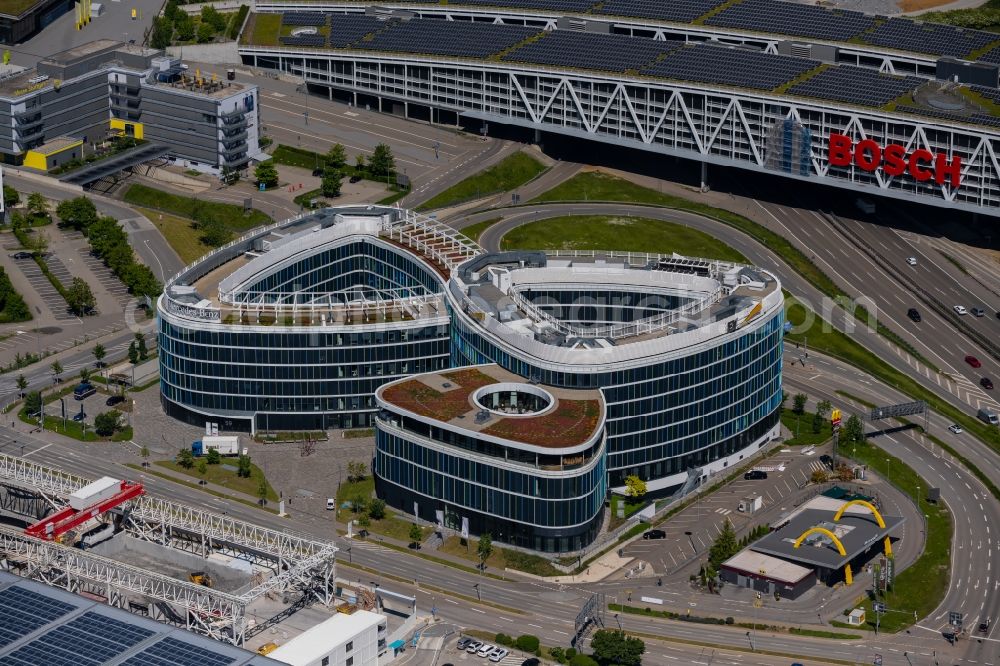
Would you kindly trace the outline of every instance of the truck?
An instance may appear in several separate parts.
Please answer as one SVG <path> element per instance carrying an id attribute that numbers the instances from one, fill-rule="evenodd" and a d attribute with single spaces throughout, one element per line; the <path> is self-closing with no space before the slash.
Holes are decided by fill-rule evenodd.
<path id="1" fill-rule="evenodd" d="M 108 477 L 103 477 L 69 494 L 69 505 L 77 512 L 105 501 L 122 492 L 122 484 L 121 480 Z"/>
<path id="2" fill-rule="evenodd" d="M 206 435 L 201 438 L 203 439 L 193 442 L 191 450 L 196 457 L 207 454 L 209 450 L 214 449 L 218 451 L 220 455 L 227 456 L 232 456 L 239 455 L 239 439 L 237 435 Z"/>
<path id="3" fill-rule="evenodd" d="M 979 408 L 977 415 L 978 418 L 986 423 L 994 426 L 1000 424 L 997 413 L 991 410 L 984 408 Z"/>
<path id="4" fill-rule="evenodd" d="M 80 549 L 87 549 L 111 538 L 115 534 L 115 529 L 113 523 L 104 523 L 84 533 L 77 544 Z"/>

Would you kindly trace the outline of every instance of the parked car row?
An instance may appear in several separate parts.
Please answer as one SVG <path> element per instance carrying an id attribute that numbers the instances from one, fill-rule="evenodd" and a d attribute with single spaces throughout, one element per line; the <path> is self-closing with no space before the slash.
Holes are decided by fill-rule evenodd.
<path id="1" fill-rule="evenodd" d="M 484 658 L 488 658 L 491 662 L 498 663 L 510 653 L 507 649 L 467 637 L 461 637 L 455 646 L 459 650 L 464 650 L 468 653 Z"/>

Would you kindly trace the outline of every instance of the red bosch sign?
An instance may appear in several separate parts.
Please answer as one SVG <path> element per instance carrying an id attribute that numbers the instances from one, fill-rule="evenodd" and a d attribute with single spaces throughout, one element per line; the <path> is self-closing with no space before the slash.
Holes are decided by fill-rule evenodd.
<path id="1" fill-rule="evenodd" d="M 953 189 L 960 185 L 961 177 L 961 158 L 957 154 L 949 160 L 946 154 L 942 153 L 935 154 L 925 149 L 916 149 L 908 154 L 904 146 L 895 143 L 884 147 L 873 140 L 865 139 L 855 143 L 851 137 L 833 132 L 829 137 L 828 150 L 828 162 L 834 166 L 848 166 L 855 165 L 866 171 L 873 172 L 881 168 L 886 175 L 898 176 L 908 172 L 915 180 L 923 182 L 933 180 L 940 185 L 949 183 Z"/>

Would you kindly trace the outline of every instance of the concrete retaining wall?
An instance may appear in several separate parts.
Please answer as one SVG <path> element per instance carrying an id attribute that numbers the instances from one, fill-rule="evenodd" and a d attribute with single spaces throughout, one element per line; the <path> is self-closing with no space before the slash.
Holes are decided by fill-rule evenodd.
<path id="1" fill-rule="evenodd" d="M 200 63 L 223 65 L 239 65 L 241 61 L 238 51 L 237 43 L 233 41 L 214 44 L 176 46 L 168 47 L 167 51 L 169 55 Z M 188 8 L 192 6 L 184 6 L 185 11 L 193 11 Z M 224 76 L 226 72 L 217 72 L 220 76 Z"/>

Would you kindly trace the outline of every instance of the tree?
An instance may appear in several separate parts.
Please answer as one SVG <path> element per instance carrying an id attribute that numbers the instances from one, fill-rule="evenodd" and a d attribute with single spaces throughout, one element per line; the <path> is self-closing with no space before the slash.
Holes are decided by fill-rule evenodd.
<path id="1" fill-rule="evenodd" d="M 713 568 L 717 570 L 722 563 L 734 555 L 738 552 L 738 544 L 732 523 L 726 519 L 722 528 L 709 550 L 709 561 Z"/>
<path id="2" fill-rule="evenodd" d="M 56 213 L 62 225 L 86 232 L 87 229 L 99 219 L 99 215 L 95 205 L 88 197 L 83 196 L 63 201 L 56 207 Z"/>
<path id="3" fill-rule="evenodd" d="M 367 498 L 361 494 L 356 494 L 351 501 L 352 509 L 354 513 L 359 514 L 363 513 L 366 511 L 368 504 Z"/>
<path id="4" fill-rule="evenodd" d="M 62 373 L 64 368 L 60 362 L 57 360 L 52 363 L 50 367 L 56 381 L 58 381 L 59 377 Z"/>
<path id="5" fill-rule="evenodd" d="M 137 347 L 137 350 L 140 360 L 147 360 L 148 356 L 148 351 L 143 334 L 139 332 L 135 332 L 135 339 Z"/>
<path id="6" fill-rule="evenodd" d="M 375 177 L 380 179 L 388 176 L 394 171 L 395 167 L 394 158 L 390 147 L 384 143 L 379 143 L 375 148 L 370 158 L 368 167 L 371 174 Z"/>
<path id="7" fill-rule="evenodd" d="M 92 351 L 92 353 L 95 359 L 95 365 L 98 367 L 103 367 L 103 360 L 107 354 L 106 349 L 103 344 L 97 343 Z"/>
<path id="8" fill-rule="evenodd" d="M 3 189 L 3 197 L 5 208 L 6 209 L 12 208 L 16 206 L 20 203 L 20 194 L 14 188 L 4 184 Z"/>
<path id="9" fill-rule="evenodd" d="M 106 437 L 113 435 L 120 428 L 120 418 L 121 414 L 115 410 L 111 410 L 97 415 L 94 420 L 94 427 L 98 435 Z"/>
<path id="10" fill-rule="evenodd" d="M 341 196 L 342 175 L 339 171 L 328 168 L 324 173 L 321 183 L 321 191 L 323 196 L 333 198 Z"/>
<path id="11" fill-rule="evenodd" d="M 44 196 L 36 191 L 28 195 L 27 204 L 28 213 L 32 217 L 47 217 L 49 213 L 48 204 Z"/>
<path id="12" fill-rule="evenodd" d="M 423 536 L 423 532 L 419 525 L 412 523 L 409 530 L 409 534 L 408 534 L 411 545 L 419 549 L 419 545 L 422 540 Z"/>
<path id="13" fill-rule="evenodd" d="M 384 518 L 386 514 L 386 502 L 380 498 L 376 498 L 371 501 L 368 511 L 368 515 L 375 520 L 380 520 Z"/>
<path id="14" fill-rule="evenodd" d="M 831 403 L 827 400 L 818 402 L 816 411 L 813 417 L 812 428 L 814 434 L 818 434 L 822 432 L 824 423 L 832 407 Z"/>
<path id="15" fill-rule="evenodd" d="M 793 398 L 793 406 L 792 410 L 795 415 L 800 416 L 804 414 L 808 396 L 802 393 L 798 393 Z"/>
<path id="16" fill-rule="evenodd" d="M 364 155 L 358 153 L 355 158 L 355 169 L 358 175 L 362 175 L 366 168 L 366 161 Z"/>
<path id="17" fill-rule="evenodd" d="M 338 143 L 332 146 L 326 155 L 325 159 L 327 168 L 342 172 L 347 165 L 347 156 L 346 151 L 343 145 Z"/>
<path id="18" fill-rule="evenodd" d="M 200 474 L 204 475 L 207 473 L 208 467 L 206 460 L 204 458 L 200 458 L 197 462 L 197 470 Z"/>
<path id="19" fill-rule="evenodd" d="M 237 472 L 239 477 L 246 478 L 250 478 L 252 474 L 252 465 L 250 456 L 241 454 L 238 458 Z"/>
<path id="20" fill-rule="evenodd" d="M 194 464 L 194 457 L 192 451 L 188 448 L 181 448 L 177 456 L 177 464 L 186 469 L 191 469 Z"/>
<path id="21" fill-rule="evenodd" d="M 627 635 L 623 631 L 603 629 L 595 632 L 591 640 L 591 647 L 595 659 L 602 664 L 612 664 L 618 666 L 639 666 L 645 647 L 644 642 L 640 639 Z"/>
<path id="22" fill-rule="evenodd" d="M 646 483 L 639 477 L 635 475 L 630 475 L 625 478 L 626 492 L 627 496 L 635 500 L 638 500 L 645 496 L 647 489 Z"/>
<path id="23" fill-rule="evenodd" d="M 533 635 L 521 635 L 515 641 L 514 645 L 517 649 L 533 654 L 540 648 L 540 642 L 538 637 Z"/>
<path id="24" fill-rule="evenodd" d="M 183 10 L 178 9 L 175 15 L 174 24 L 174 28 L 177 34 L 177 40 L 187 42 L 193 40 L 195 36 L 195 27 L 194 22 L 190 15 Z"/>
<path id="25" fill-rule="evenodd" d="M 220 464 L 221 460 L 221 455 L 217 448 L 210 448 L 206 454 L 207 464 L 213 465 Z"/>
<path id="26" fill-rule="evenodd" d="M 89 284 L 79 277 L 74 277 L 66 293 L 66 300 L 72 312 L 77 315 L 87 314 L 93 310 L 96 304 L 96 300 Z"/>
<path id="27" fill-rule="evenodd" d="M 216 32 L 212 25 L 203 21 L 198 26 L 196 36 L 196 40 L 199 44 L 211 42 Z"/>
<path id="28" fill-rule="evenodd" d="M 362 514 L 357 520 L 358 524 L 361 529 L 360 536 L 366 536 L 369 528 L 371 524 L 371 519 L 368 514 Z"/>
<path id="29" fill-rule="evenodd" d="M 266 505 L 268 493 L 268 485 L 265 477 L 261 473 L 258 483 L 257 491 L 257 495 L 260 500 L 260 504 L 263 506 Z"/>
<path id="30" fill-rule="evenodd" d="M 172 41 L 173 29 L 172 17 L 168 17 L 165 9 L 165 15 L 161 17 L 155 17 L 153 21 L 150 39 L 150 46 L 155 49 L 164 49 L 168 47 Z M 172 6 L 176 9 L 176 3 L 167 3 L 167 9 Z"/>
<path id="31" fill-rule="evenodd" d="M 49 245 L 49 239 L 47 234 L 41 231 L 37 231 L 27 237 L 26 248 L 34 254 L 39 256 L 43 255 L 47 252 Z"/>
<path id="32" fill-rule="evenodd" d="M 143 445 L 140 450 L 140 455 L 143 460 L 142 467 L 147 467 L 148 463 L 147 461 L 150 455 L 150 449 L 145 445 Z"/>
<path id="33" fill-rule="evenodd" d="M 16 381 L 16 385 L 19 391 L 19 396 L 23 397 L 26 389 L 28 385 L 28 382 L 26 378 L 23 374 L 19 374 Z"/>
<path id="34" fill-rule="evenodd" d="M 263 184 L 265 188 L 272 188 L 278 186 L 278 173 L 272 161 L 266 161 L 258 164 L 255 169 L 255 179 L 258 185 Z"/>
<path id="35" fill-rule="evenodd" d="M 211 5 L 205 5 L 201 11 L 201 24 L 207 24 L 212 28 L 213 32 L 222 32 L 227 26 L 228 19 Z"/>
<path id="36" fill-rule="evenodd" d="M 826 470 L 822 469 L 817 469 L 812 472 L 810 479 L 813 484 L 819 484 L 824 482 L 828 479 L 828 474 Z"/>
<path id="37" fill-rule="evenodd" d="M 135 341 L 133 340 L 130 344 L 128 350 L 128 354 L 129 362 L 134 365 L 138 363 L 139 359 L 139 356 Z"/>
<path id="38" fill-rule="evenodd" d="M 227 243 L 232 239 L 232 232 L 220 218 L 213 217 L 197 223 L 197 227 L 201 233 L 201 240 L 206 244 L 212 247 L 218 247 Z"/>
<path id="39" fill-rule="evenodd" d="M 42 407 L 42 399 L 40 391 L 33 391 L 28 393 L 25 398 L 25 410 L 30 415 L 40 412 Z"/>
<path id="40" fill-rule="evenodd" d="M 840 435 L 842 442 L 855 444 L 864 441 L 865 437 L 863 421 L 855 414 L 852 414 L 845 422 Z"/>
<path id="41" fill-rule="evenodd" d="M 82 383 L 90 383 L 92 372 L 90 368 L 85 366 L 81 368 L 79 374 Z"/>
<path id="42" fill-rule="evenodd" d="M 493 551 L 492 538 L 490 533 L 484 533 L 480 535 L 477 546 L 477 554 L 480 560 L 480 568 L 485 570 L 485 562 L 492 555 Z"/>

